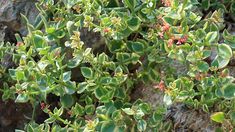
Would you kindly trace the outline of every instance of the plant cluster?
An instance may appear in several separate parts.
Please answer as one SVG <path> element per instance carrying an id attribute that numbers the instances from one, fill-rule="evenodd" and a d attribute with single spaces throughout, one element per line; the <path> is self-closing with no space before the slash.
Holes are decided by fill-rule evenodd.
<path id="1" fill-rule="evenodd" d="M 181 102 L 194 109 L 202 109 L 206 112 L 211 113 L 211 119 L 216 122 L 230 127 L 223 127 L 224 130 L 231 130 L 235 123 L 235 90 L 234 77 L 229 74 L 229 65 L 234 58 L 235 36 L 226 29 L 224 14 L 235 14 L 235 4 L 233 0 L 225 0 L 219 3 L 215 0 L 139 0 L 50 0 L 40 0 L 36 5 L 40 13 L 34 23 L 30 23 L 24 15 L 22 15 L 23 21 L 27 25 L 28 35 L 24 37 L 16 34 L 17 44 L 2 43 L 0 49 L 0 58 L 2 63 L 0 69 L 0 78 L 3 82 L 1 90 L 3 100 L 13 99 L 17 103 L 31 103 L 34 109 L 31 120 L 25 127 L 25 131 L 111 131 L 168 131 L 173 128 L 171 123 L 163 121 L 167 106 L 175 102 Z M 146 84 L 154 84 L 153 89 L 165 92 L 164 101 L 166 105 L 155 108 L 140 99 L 132 101 L 130 95 L 132 91 L 139 82 Z M 81 36 L 83 29 L 99 33 L 105 41 L 104 51 L 95 53 L 93 49 L 83 42 Z M 36 111 L 39 109 L 40 109 L 49 115 L 42 125 L 35 122 Z M 4 61 L 7 56 L 11 56 L 14 66 L 8 67 L 4 65 Z M 51 103 L 47 100 L 52 95 L 58 97 L 58 102 Z M 202 12 L 212 8 L 213 12 L 206 14 Z M 183 68 L 182 72 L 177 67 L 178 62 Z"/>

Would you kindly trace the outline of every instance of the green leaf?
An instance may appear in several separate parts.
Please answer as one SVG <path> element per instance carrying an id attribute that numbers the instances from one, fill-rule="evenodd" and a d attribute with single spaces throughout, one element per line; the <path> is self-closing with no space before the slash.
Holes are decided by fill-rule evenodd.
<path id="1" fill-rule="evenodd" d="M 213 66 L 218 67 L 216 68 L 221 69 L 225 67 L 226 67 L 230 60 L 231 59 L 226 59 L 219 56 L 216 56 L 216 57 L 211 64 Z"/>
<path id="2" fill-rule="evenodd" d="M 169 57 L 173 59 L 175 59 L 181 62 L 184 62 L 186 57 L 185 56 L 183 52 L 183 50 L 179 49 L 181 50 L 171 50 L 169 54 L 168 53 L 168 57 Z"/>
<path id="3" fill-rule="evenodd" d="M 61 116 L 63 113 L 64 108 L 61 107 L 59 110 L 56 106 L 53 111 L 54 115 Z"/>
<path id="4" fill-rule="evenodd" d="M 70 60 L 69 60 L 68 64 L 67 64 L 69 68 L 74 68 L 78 66 L 81 62 L 82 61 L 82 57 L 80 56 L 76 56 L 76 57 Z"/>
<path id="5" fill-rule="evenodd" d="M 56 121 L 56 117 L 55 119 L 53 116 L 49 118 L 44 121 L 44 122 L 48 123 L 52 123 Z"/>
<path id="6" fill-rule="evenodd" d="M 24 71 L 21 71 L 17 70 L 16 73 L 16 79 L 19 80 L 24 80 L 25 76 Z"/>
<path id="7" fill-rule="evenodd" d="M 69 9 L 76 4 L 77 0 L 63 0 L 64 5 L 66 5 L 66 8 Z"/>
<path id="8" fill-rule="evenodd" d="M 203 0 L 201 4 L 204 9 L 207 10 L 209 9 L 210 5 L 210 0 Z"/>
<path id="9" fill-rule="evenodd" d="M 93 74 L 93 70 L 92 72 L 91 68 L 85 67 L 81 67 L 81 71 L 83 76 L 86 78 L 92 78 Z"/>
<path id="10" fill-rule="evenodd" d="M 53 34 L 56 30 L 56 28 L 52 27 L 50 27 L 46 29 L 46 32 L 49 34 Z"/>
<path id="11" fill-rule="evenodd" d="M 128 53 L 117 53 L 117 60 L 121 61 L 122 62 L 128 63 L 131 62 L 130 58 L 130 54 Z"/>
<path id="12" fill-rule="evenodd" d="M 216 40 L 216 39 L 218 35 L 218 33 L 216 32 L 210 32 L 206 35 L 205 40 L 210 43 Z"/>
<path id="13" fill-rule="evenodd" d="M 212 120 L 219 123 L 223 123 L 224 119 L 225 121 L 225 116 L 223 112 L 215 112 L 217 113 L 213 113 L 211 116 L 211 120 Z"/>
<path id="14" fill-rule="evenodd" d="M 175 20 L 172 18 L 168 16 L 166 16 L 163 18 L 164 20 L 165 21 L 169 24 L 172 25 L 174 25 Z"/>
<path id="15" fill-rule="evenodd" d="M 199 29 L 196 31 L 196 35 L 198 39 L 204 39 L 206 35 L 206 33 L 203 29 Z"/>
<path id="16" fill-rule="evenodd" d="M 16 99 L 15 102 L 18 103 L 24 103 L 28 102 L 29 98 L 27 94 L 23 93 L 24 94 L 19 94 Z"/>
<path id="17" fill-rule="evenodd" d="M 109 90 L 106 94 L 106 95 L 101 97 L 100 102 L 105 102 L 103 103 L 108 102 L 113 98 L 114 94 L 114 91 L 113 90 Z"/>
<path id="18" fill-rule="evenodd" d="M 134 117 L 136 119 L 142 119 L 145 114 L 144 114 L 142 110 L 138 109 L 135 114 Z"/>
<path id="19" fill-rule="evenodd" d="M 142 53 L 144 50 L 144 44 L 140 42 L 132 42 L 132 49 L 136 52 Z"/>
<path id="20" fill-rule="evenodd" d="M 135 114 L 134 110 L 133 110 L 130 108 L 123 108 L 125 109 L 121 109 L 128 115 L 134 115 Z"/>
<path id="21" fill-rule="evenodd" d="M 38 62 L 38 66 L 41 70 L 45 70 L 46 67 L 50 64 L 49 61 L 40 61 Z"/>
<path id="22" fill-rule="evenodd" d="M 105 53 L 101 53 L 98 57 L 98 62 L 102 64 L 110 59 L 108 57 Z"/>
<path id="23" fill-rule="evenodd" d="M 107 121 L 103 123 L 102 122 L 101 131 L 102 132 L 119 132 L 120 131 L 121 132 L 121 129 L 118 127 L 117 126 L 113 121 Z"/>
<path id="24" fill-rule="evenodd" d="M 180 14 L 178 12 L 174 11 L 170 12 L 166 15 L 168 16 L 164 18 L 167 18 L 168 17 L 174 20 L 180 20 L 182 18 Z M 169 24 L 171 24 L 170 22 Z"/>
<path id="25" fill-rule="evenodd" d="M 117 32 L 117 36 L 114 37 L 114 39 L 118 40 L 128 37 L 132 32 L 132 30 L 131 29 L 127 27 L 128 28 L 126 28 L 123 30 L 119 32 Z"/>
<path id="26" fill-rule="evenodd" d="M 73 106 L 71 110 L 76 114 L 80 116 L 82 116 L 84 113 L 84 107 L 77 103 L 76 103 L 74 107 Z"/>
<path id="27" fill-rule="evenodd" d="M 112 79 L 111 77 L 101 77 L 100 79 L 100 83 L 104 85 L 107 85 L 111 83 Z"/>
<path id="28" fill-rule="evenodd" d="M 123 115 L 122 117 L 122 113 L 121 110 L 114 110 L 116 111 L 112 112 L 112 116 L 111 116 L 113 120 L 118 120 L 122 119 Z"/>
<path id="29" fill-rule="evenodd" d="M 14 69 L 10 69 L 8 70 L 9 72 L 10 77 L 11 75 L 11 78 L 16 79 L 16 70 Z"/>
<path id="30" fill-rule="evenodd" d="M 67 71 L 69 72 L 64 72 L 63 75 L 63 81 L 66 82 L 70 80 L 71 78 L 71 71 Z"/>
<path id="31" fill-rule="evenodd" d="M 230 117 L 233 122 L 235 122 L 235 111 L 233 111 L 230 113 Z"/>
<path id="32" fill-rule="evenodd" d="M 123 0 L 123 1 L 126 7 L 127 5 L 128 9 L 129 7 L 133 12 L 136 5 L 136 0 Z"/>
<path id="33" fill-rule="evenodd" d="M 154 112 L 152 116 L 152 117 L 155 122 L 160 121 L 163 119 L 163 114 L 159 114 L 158 112 Z"/>
<path id="34" fill-rule="evenodd" d="M 109 43 L 108 47 L 109 45 L 109 50 L 112 52 L 116 52 L 121 50 L 122 49 L 122 45 L 123 47 L 124 45 L 123 41 L 119 40 L 113 40 Z"/>
<path id="35" fill-rule="evenodd" d="M 210 56 L 212 52 L 210 51 L 212 50 L 203 50 L 203 59 L 205 59 Z"/>
<path id="36" fill-rule="evenodd" d="M 145 103 L 141 103 L 140 105 L 139 103 L 139 108 L 146 114 L 150 113 L 151 111 L 151 106 L 149 104 Z"/>
<path id="37" fill-rule="evenodd" d="M 60 97 L 60 101 L 63 107 L 68 108 L 70 108 L 74 103 L 74 97 L 73 99 L 72 95 L 66 94 L 64 96 Z"/>
<path id="38" fill-rule="evenodd" d="M 87 88 L 87 83 L 85 82 L 81 82 L 83 83 L 79 83 L 78 86 L 77 93 L 80 94 L 84 92 Z"/>
<path id="39" fill-rule="evenodd" d="M 93 105 L 87 105 L 86 104 L 85 109 L 86 114 L 91 115 L 93 114 L 95 110 L 95 106 Z"/>
<path id="40" fill-rule="evenodd" d="M 30 124 L 28 124 L 26 129 L 27 131 L 28 132 L 34 132 L 34 127 Z"/>
<path id="41" fill-rule="evenodd" d="M 136 64 L 139 60 L 140 59 L 140 55 L 136 54 L 138 53 L 133 53 L 132 52 L 131 57 L 132 64 Z"/>
<path id="42" fill-rule="evenodd" d="M 36 48 L 44 48 L 45 46 L 45 42 L 46 42 L 44 38 L 41 36 L 37 34 L 34 34 L 33 36 L 34 44 Z"/>
<path id="43" fill-rule="evenodd" d="M 86 95 L 85 102 L 87 105 L 93 104 L 93 101 L 91 97 L 87 96 Z"/>
<path id="44" fill-rule="evenodd" d="M 209 70 L 209 66 L 207 62 L 201 61 L 199 61 L 197 65 L 198 68 L 200 72 L 207 72 Z"/>
<path id="45" fill-rule="evenodd" d="M 121 88 L 117 88 L 115 92 L 115 97 L 122 99 L 126 97 L 125 89 Z"/>
<path id="46" fill-rule="evenodd" d="M 235 98 L 235 84 L 233 83 L 226 85 L 222 88 L 222 93 L 223 97 L 227 99 L 231 99 Z"/>
<path id="47" fill-rule="evenodd" d="M 74 22 L 72 21 L 68 21 L 66 25 L 67 29 L 69 34 L 71 35 L 74 27 Z"/>
<path id="48" fill-rule="evenodd" d="M 25 132 L 25 131 L 17 129 L 15 129 L 15 132 Z"/>
<path id="49" fill-rule="evenodd" d="M 218 45 L 218 54 L 214 60 L 213 59 L 212 66 L 218 67 L 220 69 L 226 67 L 229 62 L 233 54 L 232 51 L 232 49 L 230 48 L 231 47 L 225 44 L 222 44 Z"/>
<path id="50" fill-rule="evenodd" d="M 218 55 L 221 57 L 226 59 L 230 59 L 231 58 L 233 54 L 232 53 L 232 49 L 230 48 L 231 47 L 225 44 L 219 44 L 218 47 Z"/>
<path id="51" fill-rule="evenodd" d="M 145 131 L 147 126 L 147 122 L 144 120 L 139 120 L 137 124 L 137 129 L 140 131 Z"/>
<path id="52" fill-rule="evenodd" d="M 108 90 L 103 87 L 100 87 L 96 88 L 94 92 L 96 97 L 96 98 L 100 100 L 102 97 L 107 96 Z"/>
<path id="53" fill-rule="evenodd" d="M 75 93 L 76 88 L 76 84 L 73 80 L 73 83 L 72 81 L 69 81 L 65 82 L 66 86 L 64 88 L 66 94 L 70 94 L 70 95 L 74 93 Z"/>
<path id="54" fill-rule="evenodd" d="M 128 27 L 133 31 L 137 31 L 139 29 L 141 22 L 140 18 L 136 17 L 133 17 L 127 21 Z"/>
<path id="55" fill-rule="evenodd" d="M 169 106 L 170 104 L 171 106 L 172 102 L 171 96 L 165 94 L 163 100 L 164 103 Z"/>
<path id="56" fill-rule="evenodd" d="M 225 29 L 223 33 L 224 42 L 230 46 L 232 46 L 230 47 L 234 49 L 235 47 L 235 35 L 230 34 L 226 29 Z M 235 4 L 234 3 L 234 5 L 235 5 Z"/>

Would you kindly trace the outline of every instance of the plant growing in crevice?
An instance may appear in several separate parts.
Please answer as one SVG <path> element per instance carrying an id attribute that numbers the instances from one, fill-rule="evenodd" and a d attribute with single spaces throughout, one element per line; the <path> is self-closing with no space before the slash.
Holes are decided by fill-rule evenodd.
<path id="1" fill-rule="evenodd" d="M 3 100 L 14 99 L 18 103 L 25 103 L 29 102 L 34 106 L 34 110 L 31 121 L 25 128 L 26 131 L 148 131 L 169 131 L 173 128 L 171 122 L 163 121 L 166 110 L 166 106 L 174 102 L 182 102 L 195 109 L 202 109 L 206 112 L 212 113 L 211 120 L 223 124 L 229 121 L 234 126 L 234 100 L 235 94 L 234 77 L 230 76 L 227 66 L 233 57 L 234 41 L 234 36 L 224 29 L 223 10 L 220 9 L 203 18 L 198 9 L 202 8 L 197 0 L 175 0 L 171 1 L 145 0 L 132 0 L 114 1 L 90 0 L 68 1 L 41 0 L 36 5 L 40 12 L 34 24 L 29 23 L 24 15 L 21 16 L 28 28 L 28 35 L 22 38 L 16 35 L 17 42 L 16 46 L 10 45 L 0 47 L 0 58 L 4 58 L 5 53 L 10 53 L 17 66 L 7 70 L 1 70 L 4 75 Z M 165 92 L 164 100 L 166 105 L 153 109 L 150 104 L 144 102 L 140 99 L 132 102 L 130 94 L 138 82 L 158 84 L 155 88 Z M 99 32 L 105 41 L 106 52 L 93 53 L 93 49 L 86 46 L 81 37 L 81 30 L 85 28 L 92 32 Z M 36 124 L 35 119 L 35 110 L 40 107 L 50 117 L 41 124 Z M 48 97 L 51 93 L 59 98 L 55 106 L 48 105 Z M 179 62 L 185 66 L 184 72 L 178 73 L 175 65 Z M 79 73 L 79 79 L 71 77 Z M 215 58 L 212 54 L 216 54 Z"/>

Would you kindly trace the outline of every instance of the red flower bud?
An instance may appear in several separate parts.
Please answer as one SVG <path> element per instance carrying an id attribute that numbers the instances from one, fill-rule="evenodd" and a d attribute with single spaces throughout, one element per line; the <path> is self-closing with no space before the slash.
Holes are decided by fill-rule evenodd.
<path id="1" fill-rule="evenodd" d="M 159 32 L 158 34 L 161 39 L 163 38 L 163 32 Z"/>
<path id="2" fill-rule="evenodd" d="M 72 115 L 72 111 L 68 111 L 67 114 L 71 116 Z"/>
<path id="3" fill-rule="evenodd" d="M 43 101 L 40 105 L 42 110 L 44 110 L 46 107 L 46 105 Z"/>
<path id="4" fill-rule="evenodd" d="M 106 33 L 110 32 L 110 28 L 104 28 L 103 32 L 104 31 Z"/>
<path id="5" fill-rule="evenodd" d="M 179 39 L 177 43 L 178 45 L 182 44 L 186 42 L 188 38 L 187 34 L 186 36 L 184 36 Z"/>
<path id="6" fill-rule="evenodd" d="M 169 39 L 167 43 L 168 43 L 168 47 L 172 47 L 174 41 L 171 37 L 171 39 Z"/>
<path id="7" fill-rule="evenodd" d="M 57 50 L 54 54 L 55 59 L 56 58 L 60 57 L 60 55 L 61 51 L 59 50 Z"/>
<path id="8" fill-rule="evenodd" d="M 161 1 L 163 5 L 167 7 L 171 6 L 171 1 L 169 0 L 163 0 Z"/>
<path id="9" fill-rule="evenodd" d="M 164 91 L 166 87 L 165 88 L 165 84 L 163 80 L 161 80 L 160 83 L 154 86 L 155 89 L 161 89 L 159 90 Z"/>
<path id="10" fill-rule="evenodd" d="M 19 46 L 23 46 L 25 44 L 22 42 L 17 42 L 16 46 L 19 47 Z"/>
<path id="11" fill-rule="evenodd" d="M 166 23 L 164 23 L 162 30 L 164 32 L 168 31 L 170 29 L 170 25 Z"/>

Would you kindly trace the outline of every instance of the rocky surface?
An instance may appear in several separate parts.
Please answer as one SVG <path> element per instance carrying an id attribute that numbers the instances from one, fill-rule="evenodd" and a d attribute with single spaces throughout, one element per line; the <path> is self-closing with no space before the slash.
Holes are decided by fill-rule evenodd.
<path id="1" fill-rule="evenodd" d="M 22 14 L 26 15 L 30 22 L 33 22 L 38 13 L 35 6 L 35 0 L 0 0 L 0 43 L 3 42 L 8 42 L 15 43 L 16 41 L 14 35 L 15 33 L 19 33 L 22 35 L 26 35 L 27 31 L 24 25 L 21 20 L 20 14 Z M 14 132 L 16 128 L 17 129 L 23 129 L 24 127 L 24 123 L 28 122 L 29 120 L 25 117 L 31 117 L 31 113 L 32 109 L 30 104 L 15 104 L 14 101 L 9 101 L 3 102 L 0 98 L 0 132 Z M 4 56 L 4 61 L 0 62 L 0 63 L 3 67 L 7 68 L 12 67 L 13 63 L 11 60 L 11 56 L 9 55 Z M 0 82 L 1 84 L 1 79 Z"/>
<path id="2" fill-rule="evenodd" d="M 28 104 L 16 104 L 12 101 L 2 102 L 4 101 L 0 100 L 0 132 L 14 132 L 16 128 L 17 129 L 23 129 L 24 127 L 24 123 L 30 121 L 25 117 L 31 117 L 31 109 L 32 109 L 30 105 Z"/>
<path id="3" fill-rule="evenodd" d="M 4 41 L 5 35 L 6 26 L 5 26 L 1 24 L 0 25 L 0 42 Z"/>
<path id="4" fill-rule="evenodd" d="M 7 26 L 7 29 L 12 31 L 13 32 L 19 32 L 23 35 L 27 35 L 25 34 L 27 33 L 24 25 L 21 20 L 20 14 L 24 14 L 29 20 L 29 22 L 33 22 L 35 19 L 38 13 L 38 12 L 35 6 L 35 0 L 1 0 L 0 3 L 0 27 L 1 25 L 0 30 L 3 25 L 3 27 Z M 7 35 L 6 37 L 8 37 Z"/>
<path id="5" fill-rule="evenodd" d="M 197 110 L 190 108 L 189 108 L 185 105 L 181 103 L 177 103 L 168 107 L 167 113 L 166 113 L 165 117 L 165 121 L 171 122 L 173 125 L 172 131 L 177 132 L 214 132 L 217 126 L 211 122 L 209 113 L 206 113 L 201 110 Z M 165 105 L 163 100 L 164 96 L 164 93 L 159 90 L 154 89 L 153 85 L 146 86 L 142 85 L 138 85 L 134 90 L 131 95 L 132 100 L 135 100 L 139 98 L 148 103 L 156 110 L 158 106 L 162 106 Z"/>
<path id="6" fill-rule="evenodd" d="M 173 105 L 169 108 L 165 117 L 166 119 L 171 121 L 174 125 L 174 131 L 177 132 L 189 132 L 193 131 L 198 132 L 214 132 L 216 127 L 214 123 L 212 126 L 212 123 L 210 119 L 210 115 L 209 114 L 204 112 L 201 110 L 196 110 L 188 108 L 186 105 L 182 104 L 177 104 Z"/>
<path id="7" fill-rule="evenodd" d="M 154 89 L 153 85 L 144 86 L 146 85 L 143 84 L 141 84 L 137 86 L 136 87 L 132 92 L 131 95 L 131 99 L 134 101 L 140 98 L 144 101 L 150 103 L 153 108 L 155 108 L 160 105 L 164 105 L 163 99 L 164 97 L 164 93 L 158 90 Z"/>
<path id="8" fill-rule="evenodd" d="M 18 33 L 23 36 L 27 34 L 27 31 L 25 25 L 22 21 L 21 16 L 20 14 L 24 14 L 29 20 L 29 22 L 34 23 L 34 21 L 37 16 L 38 12 L 35 6 L 35 4 L 36 0 L 0 0 L 0 43 L 3 42 L 5 42 L 16 43 L 15 34 L 16 33 Z M 13 64 L 11 55 L 7 54 L 6 53 L 3 59 L 0 63 L 3 68 L 6 69 L 10 68 L 10 67 L 14 66 L 14 62 Z M 1 84 L 1 79 L 0 82 Z M 1 112 L 0 114 L 1 116 Z"/>

